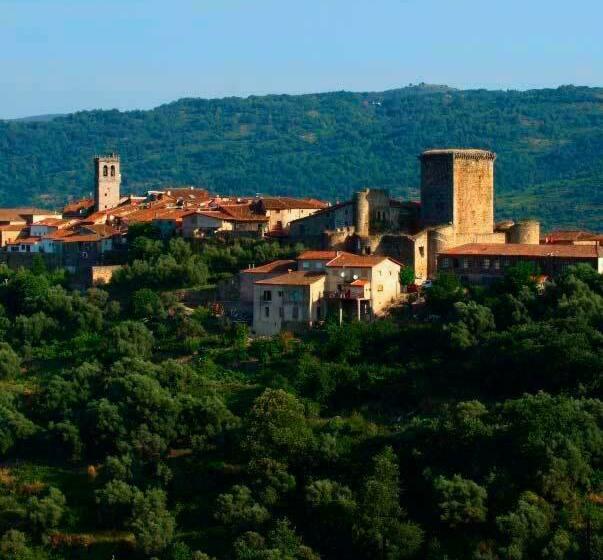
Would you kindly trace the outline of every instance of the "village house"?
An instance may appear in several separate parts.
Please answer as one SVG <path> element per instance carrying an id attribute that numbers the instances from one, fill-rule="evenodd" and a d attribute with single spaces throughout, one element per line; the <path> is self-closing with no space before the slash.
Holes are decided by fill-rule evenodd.
<path id="1" fill-rule="evenodd" d="M 253 301 L 254 283 L 261 280 L 270 279 L 276 276 L 279 276 L 291 270 L 297 270 L 297 262 L 294 260 L 276 260 L 261 266 L 252 266 L 239 272 L 239 284 L 240 302 L 245 304 L 251 304 Z"/>
<path id="2" fill-rule="evenodd" d="M 202 209 L 194 210 L 182 216 L 182 229 L 183 237 L 189 239 L 201 238 L 222 233 L 238 236 L 262 237 L 267 229 L 268 218 L 263 215 L 254 213 L 248 204 L 235 204 L 231 205 L 222 205 L 214 209 Z"/>
<path id="3" fill-rule="evenodd" d="M 326 276 L 322 273 L 298 271 L 292 271 L 275 277 L 255 282 L 254 287 L 253 329 L 258 335 L 269 336 L 277 334 L 283 330 L 295 330 L 311 326 L 324 318 L 324 310 L 323 295 L 325 287 Z"/>
<path id="4" fill-rule="evenodd" d="M 255 200 L 252 204 L 252 210 L 258 214 L 267 216 L 268 220 L 267 234 L 273 236 L 287 235 L 289 230 L 290 223 L 295 220 L 307 217 L 327 207 L 327 203 L 313 199 L 309 199 L 286 197 L 276 197 L 262 197 Z"/>
<path id="5" fill-rule="evenodd" d="M 535 273 L 553 277 L 562 273 L 570 266 L 582 263 L 591 266 L 600 273 L 603 273 L 603 247 L 593 244 L 582 245 L 566 244 L 476 244 L 467 244 L 440 252 L 438 256 L 438 271 L 443 272 L 452 272 L 465 281 L 479 283 L 488 283 L 503 277 L 508 268 L 519 263 L 528 263 L 533 267 Z"/>
<path id="6" fill-rule="evenodd" d="M 241 271 L 241 299 L 248 297 L 249 283 L 253 281 L 253 324 L 255 333 L 263 335 L 272 335 L 284 330 L 298 330 L 310 327 L 330 315 L 335 316 L 340 322 L 344 320 L 370 320 L 384 313 L 389 306 L 400 297 L 400 287 L 399 274 L 402 266 L 390 257 L 358 255 L 340 251 L 305 251 L 297 258 L 297 271 L 293 261 L 276 261 L 257 268 L 258 273 L 254 273 L 252 268 Z M 254 274 L 270 276 L 254 281 Z M 274 274 L 286 268 L 286 273 Z"/>

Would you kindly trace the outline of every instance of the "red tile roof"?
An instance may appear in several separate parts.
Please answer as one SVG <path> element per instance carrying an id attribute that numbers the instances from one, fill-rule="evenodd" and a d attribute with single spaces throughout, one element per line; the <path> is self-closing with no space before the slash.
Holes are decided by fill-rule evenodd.
<path id="1" fill-rule="evenodd" d="M 555 243 L 587 241 L 594 241 L 603 242 L 603 234 L 599 234 L 587 231 L 577 230 L 556 230 L 544 235 L 542 241 L 545 243 Z"/>
<path id="2" fill-rule="evenodd" d="M 295 269 L 297 264 L 295 260 L 276 260 L 269 263 L 259 266 L 246 269 L 241 271 L 243 273 L 257 274 L 261 274 L 279 272 L 286 272 L 290 269 Z"/>
<path id="3" fill-rule="evenodd" d="M 466 244 L 461 246 L 445 250 L 439 253 L 440 255 L 453 256 L 478 255 L 479 256 L 515 256 L 538 257 L 569 258 L 596 258 L 603 255 L 603 248 L 593 245 L 567 245 L 543 244 L 539 245 L 525 244 Z"/>
<path id="4" fill-rule="evenodd" d="M 308 250 L 303 252 L 298 256 L 298 260 L 324 260 L 329 261 L 333 259 L 342 254 L 346 254 L 351 255 L 351 253 L 341 252 L 343 251 L 329 250 L 324 251 L 314 250 Z"/>
<path id="5" fill-rule="evenodd" d="M 326 277 L 324 273 L 297 271 L 293 271 L 288 273 L 268 279 L 260 280 L 254 283 L 257 285 L 273 285 L 277 286 L 284 285 L 289 285 L 302 286 L 311 285 Z"/>
<path id="6" fill-rule="evenodd" d="M 369 284 L 369 281 L 364 279 L 357 279 L 350 283 L 350 286 L 364 286 Z"/>
<path id="7" fill-rule="evenodd" d="M 13 241 L 9 241 L 5 244 L 10 245 L 19 245 L 23 244 L 28 245 L 33 245 L 39 242 L 41 238 L 39 237 L 27 237 L 23 238 L 17 238 Z"/>
<path id="8" fill-rule="evenodd" d="M 328 268 L 346 267 L 363 268 L 371 268 L 381 263 L 386 260 L 394 260 L 384 256 L 370 255 L 372 256 L 364 255 L 356 255 L 348 253 L 340 255 L 326 264 Z"/>
<path id="9" fill-rule="evenodd" d="M 262 197 L 260 201 L 266 210 L 297 209 L 314 209 L 319 210 L 327 207 L 329 205 L 325 202 L 319 201 L 315 199 L 296 198 L 288 197 Z"/>
<path id="10" fill-rule="evenodd" d="M 94 207 L 95 203 L 94 199 L 90 198 L 87 198 L 69 203 L 63 208 L 63 214 L 73 214 L 75 213 L 79 214 L 82 210 L 86 211 L 90 210 Z"/>

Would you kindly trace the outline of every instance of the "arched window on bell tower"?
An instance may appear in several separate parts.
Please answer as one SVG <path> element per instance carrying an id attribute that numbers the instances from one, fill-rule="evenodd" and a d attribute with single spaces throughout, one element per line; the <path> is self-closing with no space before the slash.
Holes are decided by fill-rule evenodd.
<path id="1" fill-rule="evenodd" d="M 115 177 L 115 171 L 116 173 L 115 165 L 112 165 L 111 168 L 111 177 Z"/>
<path id="2" fill-rule="evenodd" d="M 106 177 L 108 176 L 108 167 L 109 166 L 105 165 L 103 167 L 103 176 Z"/>

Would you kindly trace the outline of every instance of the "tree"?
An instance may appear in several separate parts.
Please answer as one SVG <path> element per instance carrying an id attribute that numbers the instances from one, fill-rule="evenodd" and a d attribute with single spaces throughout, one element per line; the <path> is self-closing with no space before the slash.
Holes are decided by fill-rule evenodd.
<path id="1" fill-rule="evenodd" d="M 464 293 L 461 285 L 456 275 L 449 273 L 440 273 L 433 282 L 431 287 L 426 292 L 426 301 L 429 309 L 438 314 L 442 315 L 446 315 L 451 312 L 453 305 L 464 298 Z"/>
<path id="2" fill-rule="evenodd" d="M 269 519 L 270 515 L 266 508 L 261 505 L 254 500 L 249 487 L 237 485 L 233 487 L 229 493 L 221 494 L 218 498 L 214 517 L 222 523 L 230 527 L 233 531 L 238 532 L 242 530 L 247 530 L 259 527 Z"/>
<path id="3" fill-rule="evenodd" d="M 152 350 L 154 341 L 152 333 L 141 323 L 132 321 L 124 321 L 111 328 L 107 334 L 107 349 L 110 354 L 116 358 L 123 357 L 137 357 L 146 358 L 150 357 Z"/>
<path id="4" fill-rule="evenodd" d="M 409 286 L 415 282 L 415 272 L 413 268 L 409 266 L 404 266 L 400 271 L 399 276 L 401 285 L 405 287 Z"/>
<path id="5" fill-rule="evenodd" d="M 485 522 L 487 512 L 486 503 L 487 493 L 485 489 L 474 482 L 463 478 L 457 474 L 450 479 L 440 476 L 434 480 L 434 486 L 439 501 L 440 519 L 453 528 L 461 524 Z"/>
<path id="6" fill-rule="evenodd" d="M 282 390 L 266 389 L 255 401 L 247 420 L 248 427 L 245 442 L 246 448 L 256 457 L 271 457 L 278 460 L 284 458 L 301 459 L 313 444 L 313 434 L 306 419 L 303 405 L 292 395 Z"/>
<path id="7" fill-rule="evenodd" d="M 380 558 L 403 558 L 412 557 L 418 550 L 422 542 L 422 532 L 419 527 L 411 523 L 401 522 L 404 513 L 399 503 L 399 470 L 396 457 L 391 447 L 386 447 L 373 458 L 373 471 L 365 481 L 360 503 L 360 517 L 356 527 L 356 534 L 359 544 L 363 547 L 374 551 Z"/>
<path id="8" fill-rule="evenodd" d="M 0 557 L 4 560 L 35 560 L 40 558 L 28 545 L 26 535 L 18 530 L 8 530 L 2 537 L 0 541 Z"/>
<path id="9" fill-rule="evenodd" d="M 160 489 L 151 489 L 142 494 L 137 495 L 134 500 L 133 514 L 130 524 L 136 538 L 137 545 L 145 554 L 157 554 L 164 550 L 173 539 L 176 527 L 175 518 L 166 507 L 166 494 Z"/>
<path id="10" fill-rule="evenodd" d="M 0 342 L 0 379 L 4 380 L 17 378 L 20 373 L 21 361 L 19 356 L 8 343 Z"/>
<path id="11" fill-rule="evenodd" d="M 28 519 L 36 531 L 41 533 L 50 529 L 56 528 L 59 524 L 65 512 L 66 499 L 62 492 L 58 489 L 54 487 L 49 487 L 47 496 L 40 498 L 35 496 L 30 498 L 27 505 L 28 515 Z"/>

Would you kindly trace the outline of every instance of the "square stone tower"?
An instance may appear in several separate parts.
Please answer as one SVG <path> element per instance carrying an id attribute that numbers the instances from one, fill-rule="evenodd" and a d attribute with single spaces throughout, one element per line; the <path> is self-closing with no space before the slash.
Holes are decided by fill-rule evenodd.
<path id="1" fill-rule="evenodd" d="M 420 157 L 421 163 L 421 215 L 424 226 L 452 224 L 456 235 L 475 235 L 492 234 L 494 229 L 494 163 L 496 156 L 493 152 L 474 149 L 438 149 L 423 152 Z"/>
<path id="2" fill-rule="evenodd" d="M 95 211 L 102 211 L 114 208 L 119 205 L 121 177 L 120 168 L 120 160 L 117 154 L 113 153 L 106 156 L 97 156 L 94 158 L 95 176 Z"/>

